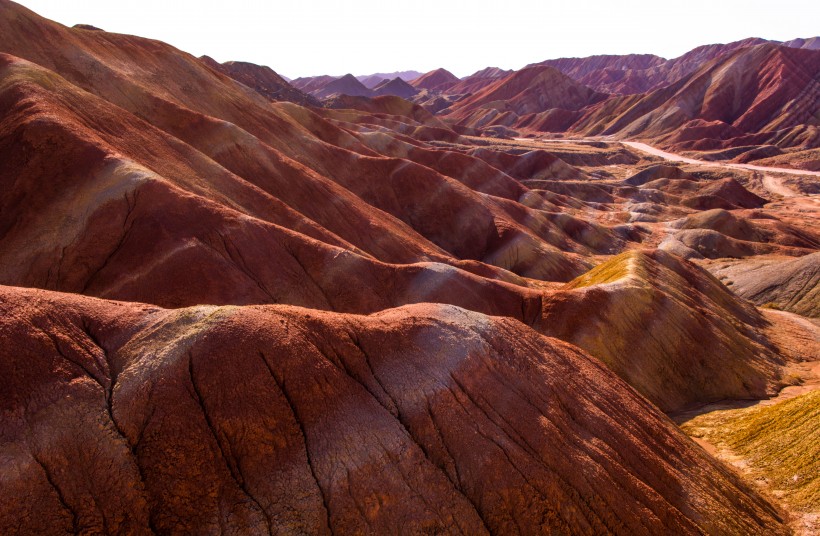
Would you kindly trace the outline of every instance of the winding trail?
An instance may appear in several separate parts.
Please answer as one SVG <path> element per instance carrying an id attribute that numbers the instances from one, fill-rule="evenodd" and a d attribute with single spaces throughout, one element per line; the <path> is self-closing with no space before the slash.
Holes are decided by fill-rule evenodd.
<path id="1" fill-rule="evenodd" d="M 808 197 L 803 194 L 794 190 L 784 183 L 782 177 L 774 176 L 768 173 L 773 173 L 803 176 L 811 176 L 820 178 L 820 171 L 799 170 L 787 168 L 769 167 L 719 161 L 709 161 L 685 157 L 681 155 L 662 150 L 642 142 L 591 138 L 571 139 L 567 138 L 555 139 L 538 139 L 517 137 L 513 140 L 520 141 L 551 143 L 602 143 L 621 144 L 644 153 L 658 157 L 668 161 L 711 167 L 721 167 L 762 173 L 762 186 L 771 193 L 785 198 L 800 197 Z"/>
<path id="2" fill-rule="evenodd" d="M 802 197 L 800 193 L 794 191 L 784 183 L 782 178 L 766 174 L 773 173 L 820 177 L 820 172 L 816 171 L 798 170 L 786 168 L 769 167 L 746 164 L 708 161 L 690 158 L 662 150 L 641 142 L 621 141 L 622 144 L 645 153 L 671 161 L 677 161 L 689 164 L 716 167 L 723 167 L 763 173 L 762 183 L 764 188 L 771 193 L 785 197 Z"/>
<path id="3" fill-rule="evenodd" d="M 748 164 L 731 163 L 716 161 L 708 161 L 689 158 L 673 153 L 663 151 L 644 143 L 628 141 L 620 141 L 620 143 L 643 152 L 669 160 L 698 165 L 726 167 L 737 169 L 741 169 L 761 172 L 780 173 L 805 176 L 813 176 L 820 177 L 820 171 L 799 170 L 787 168 L 767 167 Z"/>

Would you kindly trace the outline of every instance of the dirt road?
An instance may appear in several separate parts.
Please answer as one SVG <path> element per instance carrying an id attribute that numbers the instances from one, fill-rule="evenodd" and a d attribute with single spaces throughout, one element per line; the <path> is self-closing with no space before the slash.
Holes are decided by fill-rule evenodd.
<path id="1" fill-rule="evenodd" d="M 805 176 L 813 176 L 820 177 L 820 171 L 794 170 L 796 169 L 759 166 L 748 164 L 731 163 L 716 161 L 708 161 L 689 158 L 673 153 L 663 151 L 644 143 L 627 141 L 621 141 L 620 143 L 649 154 L 673 161 L 678 161 L 690 164 L 716 167 L 726 167 L 760 172 L 765 173 L 780 173 Z"/>

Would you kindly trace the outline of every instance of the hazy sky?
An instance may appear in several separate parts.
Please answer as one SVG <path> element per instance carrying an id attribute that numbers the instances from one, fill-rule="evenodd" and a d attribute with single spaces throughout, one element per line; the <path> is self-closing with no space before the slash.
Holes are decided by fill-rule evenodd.
<path id="1" fill-rule="evenodd" d="M 87 23 L 112 31 L 159 39 L 198 56 L 206 53 L 219 61 L 243 60 L 266 65 L 289 77 L 323 74 L 366 74 L 382 71 L 411 70 L 425 71 L 444 66 L 460 77 L 488 66 L 517 69 L 529 63 L 551 58 L 609 53 L 654 53 L 671 59 L 701 44 L 728 42 L 752 36 L 778 40 L 820 35 L 820 0 L 688 0 L 684 1 L 592 0 L 472 0 L 411 0 L 400 2 L 373 0 L 311 0 L 263 1 L 241 0 L 20 0 L 22 4 L 44 16 L 67 25 Z"/>

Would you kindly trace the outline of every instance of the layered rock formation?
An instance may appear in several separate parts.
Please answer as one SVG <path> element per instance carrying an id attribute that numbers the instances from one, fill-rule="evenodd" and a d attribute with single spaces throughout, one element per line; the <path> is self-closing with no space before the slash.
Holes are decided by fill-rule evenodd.
<path id="1" fill-rule="evenodd" d="M 448 111 L 448 117 L 462 125 L 475 127 L 493 124 L 516 126 L 526 122 L 525 116 L 556 109 L 574 111 L 603 100 L 606 97 L 576 82 L 552 67 L 538 66 L 518 71 L 494 82 L 469 97 L 455 103 Z"/>
<path id="2" fill-rule="evenodd" d="M 266 533 L 284 531 L 331 533 L 355 531 L 393 532 L 504 533 L 514 531 L 701 534 L 750 532 L 785 533 L 777 513 L 734 475 L 687 439 L 672 423 L 595 360 L 567 345 L 535 334 L 521 323 L 434 304 L 388 310 L 371 317 L 329 314 L 291 307 L 197 307 L 173 311 L 38 291 L 2 288 L 2 367 L 14 375 L 3 387 L 3 496 L 0 525 L 4 534 L 39 531 L 104 532 Z"/>
<path id="3" fill-rule="evenodd" d="M 741 264 L 727 262 L 713 269 L 723 279 L 730 282 L 734 292 L 756 304 L 792 312 L 809 317 L 820 318 L 820 253 L 817 252 L 797 258 L 765 260 Z"/>
<path id="4" fill-rule="evenodd" d="M 778 510 L 690 441 L 662 413 L 720 399 L 768 396 L 783 384 L 784 343 L 766 318 L 697 265 L 664 251 L 677 238 L 677 252 L 705 263 L 710 243 L 683 238 L 711 232 L 750 248 L 749 255 L 803 255 L 820 248 L 820 241 L 797 201 L 782 220 L 753 178 L 663 166 L 627 146 L 602 142 L 549 144 L 474 136 L 491 114 L 557 123 L 611 101 L 548 66 L 510 74 L 491 70 L 453 85 L 492 80 L 471 97 L 447 103 L 466 118 L 460 126 L 398 96 L 377 96 L 354 77 L 297 80 L 287 92 L 286 81 L 267 68 L 194 57 L 154 40 L 61 26 L 6 0 L 0 2 L 0 285 L 0 362 L 10 378 L 0 386 L 0 532 L 216 533 L 341 532 L 699 534 L 786 533 Z M 300 94 L 326 91 L 325 108 Z M 345 84 L 369 92 L 355 97 L 336 90 Z M 385 85 L 412 88 L 398 72 Z"/>
<path id="5" fill-rule="evenodd" d="M 450 72 L 443 68 L 439 68 L 429 72 L 411 81 L 411 85 L 417 88 L 432 91 L 446 91 L 459 82 L 458 78 Z"/>
<path id="6" fill-rule="evenodd" d="M 643 93 L 668 86 L 699 69 L 708 62 L 731 53 L 739 49 L 767 43 L 778 44 L 792 48 L 818 49 L 818 37 L 807 39 L 797 39 L 783 43 L 759 38 L 750 38 L 725 44 L 716 44 L 700 46 L 676 58 L 667 60 L 651 54 L 599 55 L 580 58 L 564 58 L 543 61 L 532 65 L 549 65 L 557 68 L 575 80 L 598 91 L 613 94 L 634 94 Z"/>
<path id="7" fill-rule="evenodd" d="M 591 111 L 570 128 L 587 132 L 648 139 L 674 149 L 694 149 L 703 150 L 734 145 L 762 144 L 809 147 L 817 143 L 820 114 L 816 103 L 820 94 L 820 53 L 812 50 L 791 48 L 769 44 L 764 44 L 739 50 L 715 60 L 670 86 L 641 97 L 613 99 Z"/>

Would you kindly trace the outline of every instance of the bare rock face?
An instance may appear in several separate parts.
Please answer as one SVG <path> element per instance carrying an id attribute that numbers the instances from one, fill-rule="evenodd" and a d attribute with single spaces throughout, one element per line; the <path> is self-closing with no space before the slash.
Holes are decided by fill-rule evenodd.
<path id="1" fill-rule="evenodd" d="M 504 533 L 519 530 L 527 532 L 658 534 L 785 532 L 774 509 L 688 439 L 673 424 L 594 359 L 569 345 L 536 334 L 515 320 L 489 317 L 447 306 L 421 305 L 385 311 L 369 317 L 323 313 L 292 307 L 199 307 L 175 310 L 3 287 L 0 322 L 0 363 L 11 379 L 2 386 L 3 429 L 0 528 L 4 534 L 61 531 L 151 533 L 387 532 Z"/>

